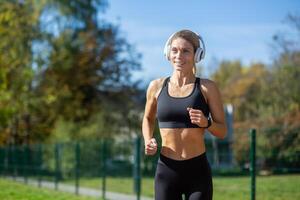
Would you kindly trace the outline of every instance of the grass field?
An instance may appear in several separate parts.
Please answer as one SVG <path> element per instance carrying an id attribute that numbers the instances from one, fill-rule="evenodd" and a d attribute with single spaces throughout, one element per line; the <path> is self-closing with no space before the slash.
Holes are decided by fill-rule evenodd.
<path id="1" fill-rule="evenodd" d="M 277 176 L 264 176 L 266 177 L 258 176 L 257 178 L 256 185 L 257 191 L 256 195 L 256 199 L 261 200 L 293 200 L 300 199 L 300 175 L 279 175 Z M 214 191 L 214 200 L 250 200 L 250 177 L 216 177 L 213 179 Z M 106 184 L 107 190 L 112 191 L 130 194 L 133 194 L 133 183 L 132 179 L 126 178 L 107 178 Z M 148 196 L 153 197 L 154 192 L 153 189 L 153 179 L 149 178 L 144 178 L 142 181 L 142 196 Z M 96 188 L 101 188 L 101 179 L 80 179 L 80 185 L 82 186 Z"/>
<path id="2" fill-rule="evenodd" d="M 3 200 L 96 200 L 96 198 L 77 196 L 73 194 L 66 193 L 42 188 L 42 189 L 32 186 L 25 185 L 22 183 L 15 182 L 11 180 L 4 179 L 0 179 L 0 199 Z"/>
<path id="3" fill-rule="evenodd" d="M 257 177 L 256 188 L 257 186 L 256 200 L 296 200 L 300 199 L 300 175 L 282 175 L 280 176 L 275 176 Z M 32 186 L 27 186 L 22 183 L 18 183 L 5 179 L 0 179 L 0 199 L 3 200 L 73 200 L 94 200 L 95 198 L 82 197 L 46 189 L 42 189 Z M 214 200 L 250 200 L 250 177 L 216 177 L 213 179 L 214 185 Z M 133 182 L 131 178 L 107 178 L 107 190 L 122 193 L 133 194 Z M 144 178 L 142 182 L 142 195 L 145 196 L 153 197 L 153 178 Z M 80 186 L 101 189 L 101 179 L 97 178 L 93 179 L 80 179 Z M 65 183 L 71 184 L 69 181 Z"/>

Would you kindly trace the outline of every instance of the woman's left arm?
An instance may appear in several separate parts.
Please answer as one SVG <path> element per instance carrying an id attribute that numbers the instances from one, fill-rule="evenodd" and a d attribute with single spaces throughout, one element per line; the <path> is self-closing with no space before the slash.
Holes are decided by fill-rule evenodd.
<path id="1" fill-rule="evenodd" d="M 212 121 L 211 126 L 207 130 L 215 136 L 221 139 L 224 139 L 227 133 L 227 126 L 226 126 L 224 110 L 222 100 L 219 89 L 218 90 L 217 84 L 210 80 L 205 80 L 203 86 L 205 87 L 202 87 L 209 106 L 212 119 Z"/>

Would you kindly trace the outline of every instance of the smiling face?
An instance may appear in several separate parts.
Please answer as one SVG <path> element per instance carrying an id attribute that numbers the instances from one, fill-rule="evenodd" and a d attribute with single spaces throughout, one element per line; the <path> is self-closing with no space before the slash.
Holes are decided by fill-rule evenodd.
<path id="1" fill-rule="evenodd" d="M 171 44 L 169 57 L 172 64 L 174 68 L 174 70 L 185 72 L 188 72 L 190 69 L 192 72 L 194 65 L 194 49 L 192 44 L 188 41 L 180 37 L 173 39 Z"/>

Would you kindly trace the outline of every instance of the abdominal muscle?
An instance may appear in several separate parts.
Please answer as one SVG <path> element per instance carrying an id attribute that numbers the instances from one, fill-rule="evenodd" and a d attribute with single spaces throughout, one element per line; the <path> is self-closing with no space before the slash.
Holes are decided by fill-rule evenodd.
<path id="1" fill-rule="evenodd" d="M 204 153 L 205 152 L 204 133 L 204 129 L 198 128 L 162 128 L 160 131 L 162 140 L 162 144 L 161 153 L 165 156 L 175 160 L 184 160 L 192 158 L 200 155 Z"/>

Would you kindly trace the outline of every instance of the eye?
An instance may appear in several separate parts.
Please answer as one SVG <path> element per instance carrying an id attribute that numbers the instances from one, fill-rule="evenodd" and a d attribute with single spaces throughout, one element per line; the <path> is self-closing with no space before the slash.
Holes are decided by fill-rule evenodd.
<path id="1" fill-rule="evenodd" d="M 177 49 L 176 48 L 172 48 L 171 50 L 173 53 L 177 52 Z"/>

